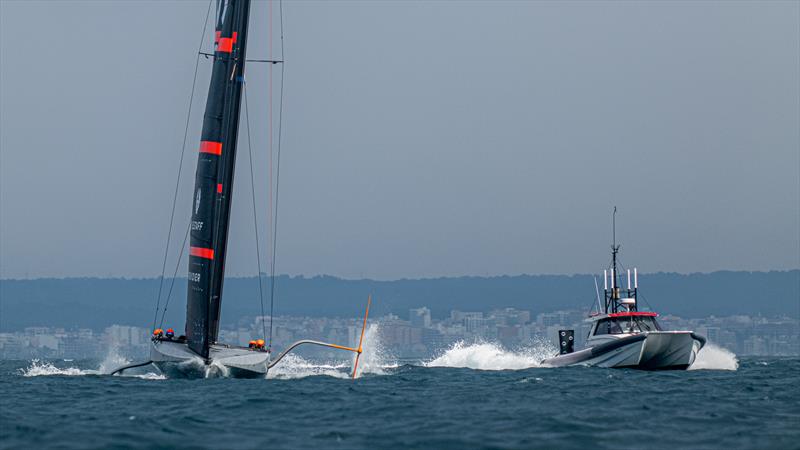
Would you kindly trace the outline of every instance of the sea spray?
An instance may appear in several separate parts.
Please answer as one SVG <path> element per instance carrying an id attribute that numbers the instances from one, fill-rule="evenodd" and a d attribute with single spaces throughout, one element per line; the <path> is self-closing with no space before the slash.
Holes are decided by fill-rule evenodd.
<path id="1" fill-rule="evenodd" d="M 481 342 L 468 344 L 460 340 L 439 356 L 422 364 L 426 367 L 453 367 L 468 368 L 480 370 L 517 370 L 535 367 L 543 367 L 541 361 L 545 358 L 551 356 L 558 351 L 551 344 L 543 343 L 537 343 L 531 347 L 523 348 L 517 351 L 510 351 L 495 343 Z"/>
<path id="2" fill-rule="evenodd" d="M 267 378 L 274 379 L 295 379 L 313 376 L 328 376 L 338 378 L 348 378 L 352 376 L 353 365 L 355 361 L 355 353 L 349 358 L 343 351 L 341 359 L 335 359 L 324 361 L 309 360 L 295 354 L 289 354 L 274 367 L 270 369 Z M 398 367 L 398 363 L 382 344 L 380 337 L 380 329 L 378 324 L 371 324 L 366 329 L 356 378 L 369 374 L 374 375 L 387 375 L 387 370 Z"/>
<path id="3" fill-rule="evenodd" d="M 130 364 L 129 360 L 120 354 L 118 345 L 110 345 L 108 350 L 98 369 L 99 373 L 104 374 L 109 374 L 119 368 Z"/>
<path id="4" fill-rule="evenodd" d="M 71 376 L 94 375 L 101 373 L 95 370 L 82 369 L 74 367 L 61 368 L 57 367 L 51 362 L 42 361 L 38 359 L 33 359 L 28 367 L 26 368 L 19 369 L 20 374 L 25 377 L 48 376 Z"/>
<path id="5" fill-rule="evenodd" d="M 347 378 L 352 367 L 347 361 L 319 362 L 309 361 L 298 355 L 292 354 L 288 354 L 275 366 L 269 370 L 267 378 L 272 379 L 293 379 L 324 375 L 339 378 Z"/>
<path id="6" fill-rule="evenodd" d="M 42 361 L 38 359 L 33 359 L 29 367 L 19 370 L 22 375 L 27 377 L 40 376 L 76 376 L 99 375 L 107 375 L 119 368 L 129 364 L 129 360 L 121 354 L 119 347 L 116 345 L 110 345 L 106 354 L 99 364 L 98 369 L 93 369 L 74 367 L 58 367 L 52 362 Z M 164 379 L 166 378 L 162 375 L 154 371 L 146 373 L 127 373 L 119 374 L 122 376 L 128 376 L 146 379 Z M 72 359 L 63 359 L 64 362 L 73 363 Z"/>
<path id="7" fill-rule="evenodd" d="M 689 368 L 689 370 L 698 370 L 702 369 L 711 370 L 729 370 L 734 371 L 738 369 L 739 363 L 735 354 L 727 349 L 720 347 L 712 343 L 707 343 L 698 353 L 695 362 Z"/>
<path id="8" fill-rule="evenodd" d="M 210 364 L 205 364 L 205 378 L 226 378 L 230 377 L 230 369 L 223 364 L 216 360 L 212 360 Z"/>
<path id="9" fill-rule="evenodd" d="M 397 359 L 385 348 L 381 340 L 380 324 L 370 324 L 365 333 L 361 357 L 360 358 L 356 378 L 366 374 L 383 375 L 387 374 L 387 370 L 398 367 Z M 352 361 L 355 362 L 356 355 L 353 355 Z"/>
<path id="10" fill-rule="evenodd" d="M 110 345 L 105 356 L 101 362 L 96 373 L 106 375 L 121 367 L 128 365 L 132 362 L 120 353 L 120 348 L 116 345 Z M 137 373 L 135 369 L 120 373 L 119 376 L 125 376 L 151 380 L 162 380 L 167 378 L 152 366 L 148 366 L 149 371 L 142 374 L 140 368 Z"/>
<path id="11" fill-rule="evenodd" d="M 18 372 L 25 377 L 52 376 L 76 376 L 107 375 L 116 368 L 126 364 L 126 362 L 116 364 L 120 361 L 113 358 L 106 357 L 100 364 L 98 369 L 90 369 L 71 366 L 67 367 L 58 367 L 54 362 L 44 361 L 37 359 L 31 360 L 28 367 L 19 369 Z M 149 380 L 165 380 L 165 376 L 154 371 L 143 373 L 128 373 L 120 374 L 119 376 L 131 377 Z"/>

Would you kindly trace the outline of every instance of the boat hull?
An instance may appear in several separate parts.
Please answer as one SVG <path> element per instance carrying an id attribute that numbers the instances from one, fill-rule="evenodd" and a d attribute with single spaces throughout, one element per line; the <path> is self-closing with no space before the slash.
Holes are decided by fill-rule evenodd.
<path id="1" fill-rule="evenodd" d="M 579 351 L 554 357 L 541 362 L 546 365 L 557 367 L 575 365 L 593 366 L 611 368 L 633 368 L 647 370 L 680 370 L 687 369 L 694 361 L 698 351 L 705 345 L 705 338 L 688 331 L 671 332 L 667 331 L 641 333 L 617 338 L 612 338 Z"/>
<path id="2" fill-rule="evenodd" d="M 174 341 L 161 340 L 152 342 L 150 355 L 153 363 L 158 367 L 161 372 L 170 377 L 200 378 L 217 377 L 250 378 L 262 378 L 266 376 L 270 357 L 268 352 L 251 350 L 246 348 L 211 345 L 208 361 L 204 360 L 188 348 L 185 343 Z"/>

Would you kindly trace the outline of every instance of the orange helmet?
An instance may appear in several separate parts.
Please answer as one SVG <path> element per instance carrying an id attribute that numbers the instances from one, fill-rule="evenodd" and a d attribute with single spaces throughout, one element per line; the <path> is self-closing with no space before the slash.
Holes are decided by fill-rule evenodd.
<path id="1" fill-rule="evenodd" d="M 258 346 L 260 347 L 264 347 L 265 343 L 266 342 L 262 339 L 258 339 L 257 342 Z"/>
<path id="2" fill-rule="evenodd" d="M 153 331 L 153 335 L 158 335 L 163 334 L 163 330 L 159 328 Z"/>

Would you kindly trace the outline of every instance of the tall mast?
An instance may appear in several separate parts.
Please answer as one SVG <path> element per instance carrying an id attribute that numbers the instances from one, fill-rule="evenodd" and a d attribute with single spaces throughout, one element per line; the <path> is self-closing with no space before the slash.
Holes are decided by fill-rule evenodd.
<path id="1" fill-rule="evenodd" d="M 617 262 L 617 256 L 620 246 L 616 244 L 616 226 L 615 219 L 617 211 L 617 207 L 615 206 L 613 211 L 612 218 L 612 273 L 614 280 L 613 284 L 614 288 L 612 293 L 615 300 L 619 298 L 619 282 Z M 615 310 L 616 313 L 616 307 Z"/>
<path id="2" fill-rule="evenodd" d="M 215 33 L 215 48 L 212 72 L 202 131 L 197 167 L 193 201 L 187 299 L 186 336 L 189 347 L 201 357 L 208 358 L 210 345 L 217 340 L 218 333 L 233 184 L 246 48 L 250 0 L 228 0 L 219 2 Z"/>

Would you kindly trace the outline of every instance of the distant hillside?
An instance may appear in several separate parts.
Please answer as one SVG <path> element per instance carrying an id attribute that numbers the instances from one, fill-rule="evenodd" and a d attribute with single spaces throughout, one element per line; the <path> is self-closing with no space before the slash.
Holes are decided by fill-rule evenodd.
<path id="1" fill-rule="evenodd" d="M 572 308 L 588 308 L 594 300 L 594 284 L 591 275 L 559 276 L 555 275 L 521 276 L 467 277 L 387 281 L 347 280 L 326 276 L 308 278 L 280 276 L 276 284 L 276 315 L 336 316 L 356 317 L 360 314 L 369 293 L 374 294 L 374 314 L 394 313 L 406 318 L 409 308 L 428 306 L 434 316 L 443 317 L 451 310 L 484 311 L 504 307 L 527 309 L 535 313 Z M 102 328 L 114 323 L 149 327 L 153 319 L 158 279 L 117 279 L 72 278 L 68 279 L 0 280 L 0 330 L 9 331 L 31 326 L 49 326 Z M 640 276 L 641 292 L 648 303 L 660 313 L 691 317 L 717 316 L 740 314 L 773 316 L 777 315 L 800 316 L 800 270 L 765 272 L 737 272 L 725 271 L 703 274 L 656 273 Z M 241 317 L 259 314 L 258 285 L 255 277 L 227 279 L 225 284 L 223 314 L 223 324 L 235 324 Z M 168 311 L 167 322 L 178 325 L 184 322 L 186 279 L 178 279 Z"/>

